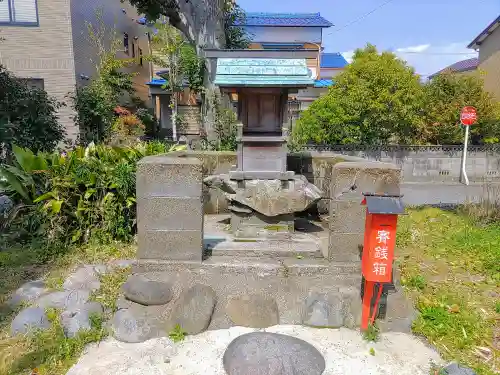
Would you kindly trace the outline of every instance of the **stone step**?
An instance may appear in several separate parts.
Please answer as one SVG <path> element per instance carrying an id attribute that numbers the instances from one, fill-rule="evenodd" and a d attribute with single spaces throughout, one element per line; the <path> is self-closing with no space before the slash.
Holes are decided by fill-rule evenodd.
<path id="1" fill-rule="evenodd" d="M 322 258 L 320 244 L 316 241 L 307 239 L 303 240 L 258 240 L 252 239 L 238 240 L 234 239 L 232 240 L 214 241 L 207 246 L 207 253 L 213 256 L 255 257 L 269 257 L 273 258 L 284 257 L 309 258 Z"/>
<path id="2" fill-rule="evenodd" d="M 360 262 L 330 262 L 325 259 L 298 259 L 293 257 L 289 258 L 271 257 L 245 257 L 223 256 L 212 256 L 201 262 L 191 261 L 147 260 L 139 260 L 133 265 L 133 273 L 154 272 L 167 272 L 188 270 L 192 272 L 218 272 L 224 274 L 239 274 L 246 273 L 249 275 L 270 275 L 303 276 L 327 275 L 343 277 L 351 277 L 361 279 L 361 269 Z"/>

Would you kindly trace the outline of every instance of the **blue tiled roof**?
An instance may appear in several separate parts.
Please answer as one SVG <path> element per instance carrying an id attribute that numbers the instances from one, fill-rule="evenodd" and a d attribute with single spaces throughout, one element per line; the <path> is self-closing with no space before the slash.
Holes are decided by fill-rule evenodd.
<path id="1" fill-rule="evenodd" d="M 321 68 L 339 68 L 337 69 L 343 68 L 348 65 L 348 63 L 344 57 L 339 53 L 323 53 L 321 56 Z"/>
<path id="2" fill-rule="evenodd" d="M 146 83 L 146 85 L 151 86 L 163 86 L 168 82 L 165 79 L 153 78 L 151 81 Z"/>
<path id="3" fill-rule="evenodd" d="M 246 19 L 242 22 L 237 22 L 236 25 L 245 26 L 264 26 L 297 27 L 318 27 L 327 28 L 333 26 L 333 24 L 321 16 L 320 13 L 246 13 Z"/>
<path id="4" fill-rule="evenodd" d="M 316 88 L 324 88 L 332 86 L 334 84 L 333 80 L 329 79 L 321 79 L 315 81 L 314 86 Z"/>

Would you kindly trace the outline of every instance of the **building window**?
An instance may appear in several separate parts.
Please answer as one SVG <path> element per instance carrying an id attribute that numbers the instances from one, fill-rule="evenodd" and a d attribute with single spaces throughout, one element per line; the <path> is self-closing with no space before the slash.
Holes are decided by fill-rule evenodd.
<path id="1" fill-rule="evenodd" d="M 0 25 L 9 25 L 32 26 L 38 26 L 38 17 L 37 0 L 0 0 Z"/>
<path id="2" fill-rule="evenodd" d="M 124 32 L 123 37 L 124 50 L 126 54 L 129 54 L 129 37 L 127 33 L 125 33 Z"/>
<path id="3" fill-rule="evenodd" d="M 39 89 L 44 90 L 44 79 L 40 78 L 18 78 L 19 82 L 25 83 L 29 88 L 35 89 Z"/>

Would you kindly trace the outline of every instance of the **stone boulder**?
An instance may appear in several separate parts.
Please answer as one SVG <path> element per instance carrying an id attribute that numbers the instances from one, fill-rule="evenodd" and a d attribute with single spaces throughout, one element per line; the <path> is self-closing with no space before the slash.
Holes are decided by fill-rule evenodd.
<path id="1" fill-rule="evenodd" d="M 252 210 L 271 217 L 305 211 L 323 197 L 323 192 L 313 184 L 309 183 L 305 177 L 300 175 L 296 175 L 289 182 L 287 187 L 283 187 L 281 180 L 251 180 L 245 181 L 245 188 L 239 188 L 234 182 L 230 180 L 228 175 L 209 176 L 204 181 L 207 185 L 220 188 L 224 192 L 227 199 L 237 207 L 240 205 L 248 207 Z"/>
<path id="2" fill-rule="evenodd" d="M 231 342 L 225 352 L 223 358 L 224 369 L 228 375 L 321 375 L 325 369 L 325 361 L 321 353 L 312 345 L 302 340 L 290 336 L 265 332 L 254 332 L 240 336 Z"/>
<path id="3" fill-rule="evenodd" d="M 50 328 L 51 324 L 43 308 L 31 307 L 23 310 L 19 312 L 12 322 L 10 331 L 12 336 L 19 334 L 23 334 L 30 333 L 36 330 L 45 330 Z"/>
<path id="4" fill-rule="evenodd" d="M 81 305 L 85 303 L 89 300 L 91 292 L 88 290 L 71 290 L 69 291 L 62 291 L 54 292 L 44 295 L 35 301 L 34 305 L 44 309 L 49 308 L 53 308 L 57 309 L 66 310 L 71 307 Z"/>
<path id="5" fill-rule="evenodd" d="M 197 284 L 186 291 L 182 292 L 173 309 L 169 325 L 172 328 L 178 325 L 188 334 L 194 335 L 204 331 L 209 327 L 216 302 L 216 294 L 214 290 L 208 286 L 199 284 Z"/>
<path id="6" fill-rule="evenodd" d="M 24 284 L 14 292 L 14 293 L 7 303 L 9 306 L 14 308 L 19 306 L 24 303 L 30 303 L 34 301 L 43 295 L 49 293 L 50 290 L 46 286 L 44 280 L 34 280 L 36 281 L 31 281 Z"/>
<path id="7" fill-rule="evenodd" d="M 168 334 L 160 329 L 157 325 L 153 324 L 151 320 L 145 315 L 139 314 L 129 309 L 123 309 L 117 311 L 111 321 L 110 327 L 113 335 L 119 341 L 130 343 L 141 343 L 153 338 L 165 336 Z"/>
<path id="8" fill-rule="evenodd" d="M 125 297 L 129 300 L 144 305 L 161 305 L 166 304 L 173 298 L 172 287 L 168 282 L 150 280 L 141 275 L 131 275 L 122 287 Z"/>
<path id="9" fill-rule="evenodd" d="M 103 316 L 104 310 L 101 304 L 97 302 L 89 302 L 82 305 L 71 307 L 67 310 L 61 313 L 61 320 L 64 331 L 66 336 L 71 338 L 76 336 L 78 332 L 91 329 L 91 319 L 92 315 L 96 315 Z"/>
<path id="10" fill-rule="evenodd" d="M 458 363 L 452 363 L 450 364 L 444 368 L 442 370 L 443 375 L 477 375 L 475 371 L 467 367 L 459 365 Z"/>
<path id="11" fill-rule="evenodd" d="M 226 314 L 235 325 L 254 328 L 265 328 L 279 324 L 279 315 L 277 303 L 274 299 L 256 294 L 249 295 L 246 295 L 234 297 L 230 297 L 226 307 Z"/>
<path id="12" fill-rule="evenodd" d="M 307 297 L 302 315 L 302 324 L 313 327 L 324 328 L 339 328 L 344 326 L 345 315 L 346 315 L 344 304 L 341 296 L 326 296 L 314 294 Z"/>
<path id="13" fill-rule="evenodd" d="M 98 273 L 96 271 L 95 267 L 91 266 L 86 266 L 78 268 L 75 272 L 70 274 L 63 284 L 63 290 L 87 290 L 94 291 L 100 289 L 100 282 Z"/>

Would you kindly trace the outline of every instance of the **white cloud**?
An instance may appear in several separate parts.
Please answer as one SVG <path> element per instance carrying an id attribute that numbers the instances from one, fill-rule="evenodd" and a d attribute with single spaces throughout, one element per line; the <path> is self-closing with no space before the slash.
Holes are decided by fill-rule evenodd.
<path id="1" fill-rule="evenodd" d="M 351 63 L 353 58 L 354 52 L 354 50 L 350 50 L 350 51 L 343 52 L 341 53 L 343 57 L 347 60 L 348 63 Z"/>
<path id="2" fill-rule="evenodd" d="M 424 79 L 431 75 L 452 64 L 462 60 L 468 59 L 473 57 L 477 57 L 477 53 L 471 49 L 467 49 L 468 42 L 454 42 L 441 45 L 425 44 L 403 47 L 399 47 L 391 50 L 399 57 L 407 62 L 410 66 L 414 67 L 416 72 L 421 75 Z M 345 59 L 350 63 L 354 54 L 354 50 L 341 52 Z"/>
<path id="3" fill-rule="evenodd" d="M 417 46 L 398 48 L 395 51 L 396 55 L 415 68 L 416 72 L 425 77 L 435 73 L 448 66 L 462 60 L 468 59 L 473 57 L 477 57 L 477 53 L 467 48 L 467 42 L 454 42 L 444 45 L 434 45 L 428 44 Z"/>
<path id="4" fill-rule="evenodd" d="M 403 52 L 417 53 L 426 51 L 432 45 L 428 44 L 424 44 L 420 45 L 401 48 L 396 49 L 396 52 L 398 52 L 405 53 Z"/>

